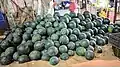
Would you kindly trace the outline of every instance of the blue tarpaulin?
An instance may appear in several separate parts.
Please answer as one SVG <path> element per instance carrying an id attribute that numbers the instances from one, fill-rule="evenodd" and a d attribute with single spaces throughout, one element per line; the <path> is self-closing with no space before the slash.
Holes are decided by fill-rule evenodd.
<path id="1" fill-rule="evenodd" d="M 8 27 L 8 23 L 7 23 L 5 15 L 0 11 L 0 30 L 6 30 Z"/>

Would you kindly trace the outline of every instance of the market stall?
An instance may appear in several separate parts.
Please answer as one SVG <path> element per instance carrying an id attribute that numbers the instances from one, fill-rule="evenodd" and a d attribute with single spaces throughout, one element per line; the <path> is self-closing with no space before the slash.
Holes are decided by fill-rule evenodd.
<path id="1" fill-rule="evenodd" d="M 47 0 L 35 1 L 33 5 L 37 4 L 37 6 L 33 6 L 26 7 L 27 1 L 23 0 L 24 5 L 25 3 L 25 8 L 21 8 L 19 4 L 15 1 L 13 0 L 9 2 L 11 2 L 15 5 L 17 9 L 15 13 L 19 10 L 17 14 L 13 15 L 12 11 L 5 14 L 7 15 L 8 21 L 10 25 L 10 29 L 9 31 L 7 30 L 4 34 L 5 37 L 0 41 L 0 67 L 50 67 L 54 67 L 52 66 L 59 67 L 73 67 L 78 65 L 79 67 L 79 63 L 84 64 L 85 61 L 87 66 L 88 64 L 86 63 L 92 63 L 93 66 L 96 62 L 93 61 L 99 61 L 99 60 L 106 61 L 111 61 L 115 60 L 116 64 L 119 67 L 118 61 L 120 56 L 119 42 L 120 38 L 119 33 L 120 35 L 120 21 L 117 23 L 111 24 L 111 19 L 107 16 L 110 11 L 107 0 L 103 2 L 101 1 L 92 1 L 88 3 L 86 1 L 86 3 L 101 9 L 97 16 L 97 11 L 92 12 L 91 8 L 88 12 L 88 10 L 90 7 L 89 8 L 87 4 L 85 11 L 79 12 L 75 12 L 76 6 L 75 7 L 76 2 L 77 1 L 73 0 L 70 2 L 70 6 L 68 10 L 68 8 L 66 8 L 66 4 L 68 7 L 69 1 L 64 1 L 60 2 L 56 0 L 55 1 L 51 0 L 48 2 Z M 60 9 L 56 9 L 56 6 L 60 6 Z M 16 21 L 16 18 L 20 18 L 21 19 Z M 11 6 L 8 10 L 13 9 Z M 115 0 L 115 6 L 115 8 L 117 3 Z M 1 4 L 4 1 L 0 1 Z M 116 13 L 114 14 L 114 18 L 115 20 L 115 15 Z M 6 5 L 5 3 L 1 6 Z M 33 1 L 32 1 L 30 5 L 31 5 Z M 116 8 L 115 9 L 115 13 L 116 12 Z M 28 8 L 33 7 L 30 9 Z M 100 63 L 103 64 L 101 61 Z M 62 7 L 61 5 L 62 2 Z M 45 5 L 47 6 L 42 6 Z M 55 12 L 54 10 L 55 7 Z M 108 62 L 111 63 L 113 62 Z"/>

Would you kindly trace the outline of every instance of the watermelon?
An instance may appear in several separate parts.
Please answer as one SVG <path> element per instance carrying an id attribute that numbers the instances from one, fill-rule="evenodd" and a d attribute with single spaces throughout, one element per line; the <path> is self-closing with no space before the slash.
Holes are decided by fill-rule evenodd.
<path id="1" fill-rule="evenodd" d="M 87 50 L 83 47 L 77 47 L 76 50 L 76 54 L 79 56 L 84 56 L 86 51 Z"/>

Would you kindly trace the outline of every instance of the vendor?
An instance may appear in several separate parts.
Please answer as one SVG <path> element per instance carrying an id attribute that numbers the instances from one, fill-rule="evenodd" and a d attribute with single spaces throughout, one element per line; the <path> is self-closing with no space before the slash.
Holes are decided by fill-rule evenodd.
<path id="1" fill-rule="evenodd" d="M 77 4 L 75 0 L 71 0 L 71 2 L 69 8 L 70 12 L 76 12 L 77 8 Z"/>

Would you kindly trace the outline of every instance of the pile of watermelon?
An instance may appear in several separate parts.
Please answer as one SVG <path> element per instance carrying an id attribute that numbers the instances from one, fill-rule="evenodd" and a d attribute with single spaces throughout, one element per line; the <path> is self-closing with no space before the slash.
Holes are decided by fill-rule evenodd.
<path id="1" fill-rule="evenodd" d="M 24 23 L 20 25 L 15 25 L 17 26 L 13 27 L 9 33 L 6 33 L 6 37 L 1 41 L 0 46 L 0 63 L 3 65 L 7 65 L 13 62 L 14 61 L 18 61 L 19 63 L 23 63 L 34 60 L 38 60 L 49 61 L 49 62 L 51 65 L 55 65 L 59 63 L 60 59 L 63 60 L 68 60 L 70 56 L 74 56 L 76 54 L 79 56 L 84 56 L 87 60 L 91 60 L 94 59 L 95 55 L 94 53 L 96 52 L 98 53 L 102 53 L 102 46 L 108 44 L 108 40 L 109 38 L 105 34 L 109 32 L 110 33 L 116 33 L 120 31 L 120 25 L 118 24 L 110 24 L 110 20 L 106 18 L 101 18 L 87 11 L 86 10 L 83 14 L 77 13 L 79 14 L 74 13 L 66 14 L 65 15 L 61 17 L 59 14 L 60 13 L 55 13 L 53 17 L 49 14 L 45 17 L 38 16 L 35 21 L 31 21 L 25 22 Z"/>

